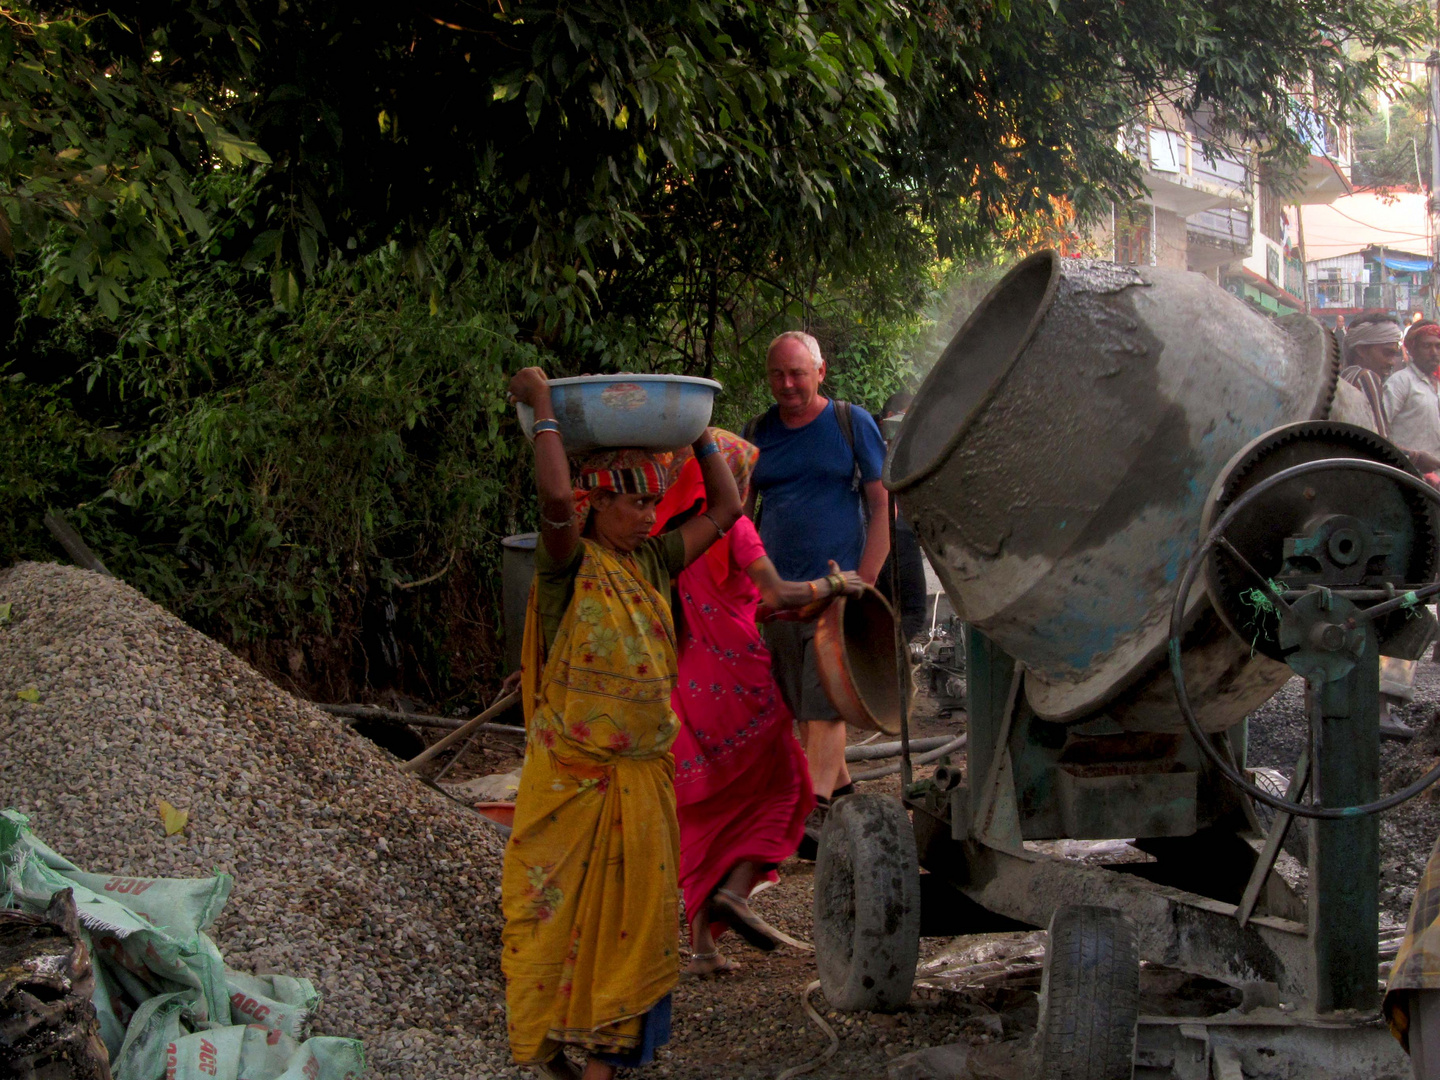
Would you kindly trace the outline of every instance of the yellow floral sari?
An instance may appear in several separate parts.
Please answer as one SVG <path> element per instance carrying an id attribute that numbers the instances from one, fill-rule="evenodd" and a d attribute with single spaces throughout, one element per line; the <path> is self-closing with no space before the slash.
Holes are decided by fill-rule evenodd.
<path id="1" fill-rule="evenodd" d="M 506 849 L 502 883 L 503 941 L 509 1037 L 515 1062 L 527 1065 L 549 1060 L 565 1042 L 601 1052 L 622 1053 L 640 1045 L 645 1015 L 678 983 L 678 833 L 670 749 L 679 728 L 670 704 L 676 668 L 675 634 L 668 599 L 639 574 L 636 561 L 586 539 L 573 594 L 547 659 L 533 589 L 525 629 L 522 687 L 528 737 L 512 835 Z"/>

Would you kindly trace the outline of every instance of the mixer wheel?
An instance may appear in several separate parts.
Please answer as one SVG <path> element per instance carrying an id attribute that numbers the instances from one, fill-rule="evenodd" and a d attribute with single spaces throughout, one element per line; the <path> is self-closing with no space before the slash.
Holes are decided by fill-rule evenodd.
<path id="1" fill-rule="evenodd" d="M 832 1006 L 845 1011 L 890 1011 L 909 1000 L 919 953 L 921 904 L 918 856 L 913 829 L 903 804 L 894 797 L 863 793 L 839 799 L 830 810 L 820 838 L 814 877 L 814 941 L 822 991 Z"/>
<path id="2" fill-rule="evenodd" d="M 1308 869 L 1309 863 L 1309 822 L 1303 819 L 1292 819 L 1282 845 L 1283 849 Z M 1282 799 L 1286 796 L 1290 779 L 1279 771 L 1271 768 L 1257 768 L 1252 771 L 1254 783 L 1264 790 Z M 1266 834 L 1270 831 L 1277 811 L 1272 807 L 1257 800 L 1252 800 L 1257 819 Z"/>
<path id="3" fill-rule="evenodd" d="M 1039 1059 L 1037 1076 L 1043 1080 L 1131 1080 L 1139 997 L 1139 954 L 1135 928 L 1118 910 L 1098 906 L 1076 905 L 1058 908 L 1052 916 L 1042 982 L 1039 1030 L 1035 1043 Z"/>

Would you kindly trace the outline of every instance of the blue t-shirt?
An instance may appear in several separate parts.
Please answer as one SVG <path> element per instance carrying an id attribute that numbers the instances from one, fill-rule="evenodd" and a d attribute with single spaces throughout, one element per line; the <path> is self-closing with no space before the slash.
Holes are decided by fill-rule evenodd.
<path id="1" fill-rule="evenodd" d="M 880 479 L 886 448 L 875 420 L 862 408 L 851 405 L 854 450 L 846 443 L 831 400 L 822 413 L 804 427 L 788 429 L 778 416 L 778 406 L 772 406 L 757 423 L 752 439 L 761 451 L 751 482 L 762 499 L 759 535 L 782 580 L 803 580 L 821 578 L 829 572 L 828 561 L 833 558 L 843 570 L 857 570 L 865 543 L 864 494 L 853 489 L 855 466 L 858 462 L 862 483 Z"/>

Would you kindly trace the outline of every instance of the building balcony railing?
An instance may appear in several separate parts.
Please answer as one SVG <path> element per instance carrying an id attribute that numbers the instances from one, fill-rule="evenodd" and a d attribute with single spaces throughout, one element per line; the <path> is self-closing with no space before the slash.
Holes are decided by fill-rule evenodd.
<path id="1" fill-rule="evenodd" d="M 1149 124 L 1133 126 L 1124 133 L 1122 146 L 1143 164 L 1146 174 L 1145 180 L 1151 203 L 1185 217 L 1217 207 L 1244 208 L 1250 199 L 1250 173 L 1245 161 L 1221 155 L 1212 160 L 1206 157 L 1199 139 L 1189 132 Z"/>
<path id="2" fill-rule="evenodd" d="M 1349 311 L 1370 310 L 1381 310 L 1408 316 L 1413 311 L 1428 312 L 1430 287 L 1426 285 L 1392 283 L 1374 284 L 1355 282 L 1321 282 L 1311 281 L 1310 303 L 1313 311 L 1319 312 L 1328 309 L 1340 309 Z"/>

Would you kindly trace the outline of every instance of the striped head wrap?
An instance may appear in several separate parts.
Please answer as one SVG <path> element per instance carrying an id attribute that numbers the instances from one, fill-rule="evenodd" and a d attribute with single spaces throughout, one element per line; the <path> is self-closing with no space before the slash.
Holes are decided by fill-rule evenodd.
<path id="1" fill-rule="evenodd" d="M 575 488 L 585 491 L 607 490 L 619 493 L 663 495 L 667 485 L 664 463 L 650 452 L 638 449 L 599 450 L 581 461 Z"/>
<path id="2" fill-rule="evenodd" d="M 572 491 L 574 506 L 582 527 L 589 512 L 591 495 L 596 491 L 603 490 L 619 493 L 662 496 L 667 486 L 668 453 L 657 455 L 643 449 L 624 448 L 598 450 L 583 458 L 579 463 Z"/>

